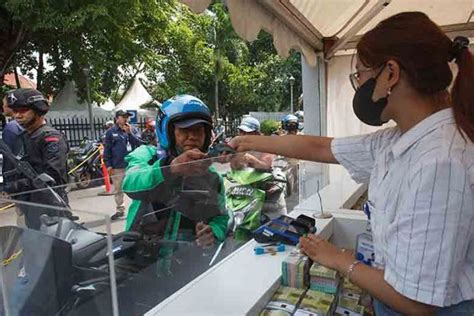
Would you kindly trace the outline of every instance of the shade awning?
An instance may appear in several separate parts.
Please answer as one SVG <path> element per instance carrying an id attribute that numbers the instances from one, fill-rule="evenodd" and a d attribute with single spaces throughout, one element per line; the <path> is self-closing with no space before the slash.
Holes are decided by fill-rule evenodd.
<path id="1" fill-rule="evenodd" d="M 316 65 L 316 57 L 318 53 L 325 52 L 326 58 L 332 56 L 337 50 L 354 48 L 359 37 L 382 20 L 397 13 L 408 11 L 420 11 L 425 13 L 451 37 L 459 35 L 474 38 L 474 0 L 226 0 L 232 23 L 237 34 L 244 39 L 250 41 L 255 40 L 262 29 L 272 34 L 276 50 L 280 56 L 287 57 L 293 48 L 303 53 L 309 65 Z M 210 4 L 212 0 L 179 0 L 197 13 L 203 12 Z M 331 42 L 332 52 L 326 43 Z"/>

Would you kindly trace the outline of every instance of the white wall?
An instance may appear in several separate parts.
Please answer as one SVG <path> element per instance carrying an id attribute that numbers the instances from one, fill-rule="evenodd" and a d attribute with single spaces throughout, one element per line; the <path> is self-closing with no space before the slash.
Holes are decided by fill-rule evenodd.
<path id="1" fill-rule="evenodd" d="M 352 55 L 337 56 L 330 60 L 327 65 L 327 135 L 330 137 L 343 137 L 364 134 L 373 132 L 381 127 L 372 127 L 359 121 L 355 115 L 352 108 L 352 100 L 354 95 L 354 91 L 349 80 L 349 74 L 356 70 L 351 70 L 351 63 Z M 351 181 L 349 175 L 342 166 L 334 165 L 329 166 L 329 179 L 330 183 L 343 183 Z"/>

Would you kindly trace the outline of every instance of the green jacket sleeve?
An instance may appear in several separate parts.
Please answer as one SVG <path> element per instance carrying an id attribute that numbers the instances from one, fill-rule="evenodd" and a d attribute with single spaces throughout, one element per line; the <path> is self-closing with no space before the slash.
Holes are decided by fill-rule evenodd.
<path id="1" fill-rule="evenodd" d="M 210 171 L 216 173 L 219 177 L 219 181 L 220 185 L 218 197 L 218 204 L 221 211 L 221 215 L 216 216 L 210 219 L 209 224 L 217 240 L 222 241 L 224 240 L 228 231 L 229 227 L 229 214 L 226 208 L 225 194 L 225 190 L 222 176 L 211 166 Z"/>
<path id="2" fill-rule="evenodd" d="M 148 201 L 153 201 L 160 196 L 165 196 L 164 193 L 169 193 L 175 181 L 170 176 L 166 177 L 166 173 L 168 172 L 168 167 L 163 167 L 163 160 L 155 160 L 155 146 L 142 145 L 124 158 L 128 163 L 124 179 L 122 186 L 122 190 L 131 198 L 135 200 Z"/>
<path id="3" fill-rule="evenodd" d="M 127 217 L 125 226 L 125 230 L 127 231 L 131 230 L 135 217 L 136 217 L 140 207 L 141 203 L 141 201 L 137 200 L 132 200 L 127 213 Z"/>

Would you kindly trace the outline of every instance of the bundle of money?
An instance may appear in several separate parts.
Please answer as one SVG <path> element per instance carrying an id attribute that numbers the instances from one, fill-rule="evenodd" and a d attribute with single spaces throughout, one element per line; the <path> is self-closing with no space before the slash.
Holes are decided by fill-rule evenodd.
<path id="1" fill-rule="evenodd" d="M 307 288 L 309 281 L 309 271 L 311 262 L 309 258 L 299 252 L 294 251 L 289 254 L 287 258 L 282 262 L 282 285 L 297 288 Z"/>
<path id="2" fill-rule="evenodd" d="M 325 267 L 315 262 L 310 269 L 309 273 L 310 275 L 310 289 L 330 294 L 335 294 L 337 291 L 340 278 L 339 273 L 336 271 Z"/>
<path id="3" fill-rule="evenodd" d="M 358 300 L 352 298 L 344 297 L 340 297 L 335 313 L 335 315 L 348 316 L 360 316 L 364 315 L 364 307 L 358 304 Z"/>
<path id="4" fill-rule="evenodd" d="M 304 289 L 299 289 L 281 286 L 277 290 L 268 303 L 265 308 L 261 311 L 260 316 L 289 316 L 293 314 L 295 310 L 297 305 L 304 293 Z"/>
<path id="5" fill-rule="evenodd" d="M 342 298 L 343 297 L 344 297 L 355 300 L 359 303 L 359 301 L 363 292 L 361 289 L 352 283 L 346 278 L 345 277 L 342 283 L 341 281 L 342 284 L 340 293 Z"/>
<path id="6" fill-rule="evenodd" d="M 296 316 L 307 316 L 311 315 L 326 316 L 332 315 L 334 309 L 335 301 L 335 296 L 333 295 L 320 292 L 316 291 L 308 290 L 299 305 L 294 314 Z"/>

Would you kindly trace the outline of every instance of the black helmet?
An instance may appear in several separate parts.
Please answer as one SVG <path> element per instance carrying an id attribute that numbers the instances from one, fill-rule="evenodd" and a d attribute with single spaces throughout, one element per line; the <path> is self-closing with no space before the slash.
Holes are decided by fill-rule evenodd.
<path id="1" fill-rule="evenodd" d="M 11 90 L 6 93 L 6 99 L 8 105 L 12 110 L 22 108 L 29 108 L 33 110 L 40 115 L 43 115 L 47 113 L 49 109 L 49 104 L 47 100 L 42 93 L 34 89 L 14 89 L 16 90 Z"/>

